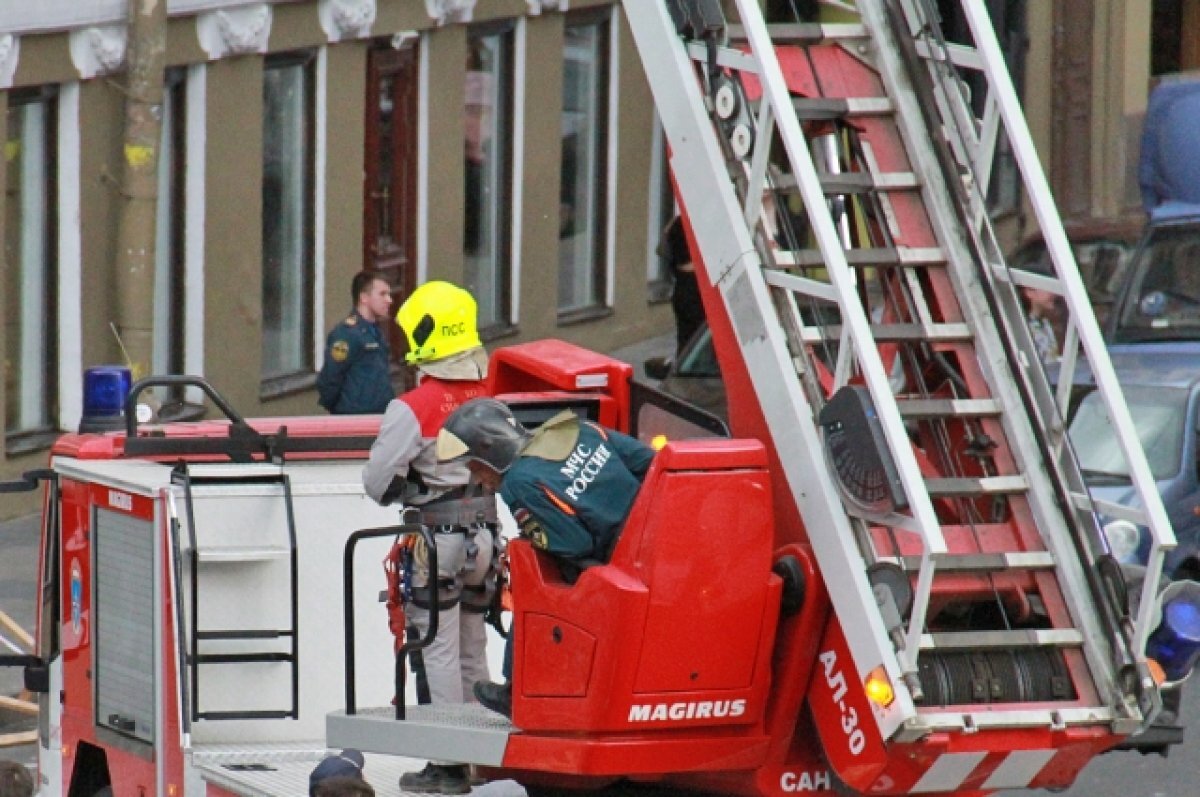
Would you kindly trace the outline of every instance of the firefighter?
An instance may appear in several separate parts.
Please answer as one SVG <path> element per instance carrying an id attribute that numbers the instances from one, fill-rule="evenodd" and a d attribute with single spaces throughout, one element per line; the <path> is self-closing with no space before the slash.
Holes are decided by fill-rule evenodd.
<path id="1" fill-rule="evenodd" d="M 378 272 L 362 271 L 355 275 L 351 287 L 353 311 L 331 330 L 327 338 L 324 361 L 318 377 L 318 403 L 332 414 L 368 414 L 384 412 L 394 395 L 390 379 L 389 348 L 386 337 L 377 322 L 389 317 L 392 301 L 389 283 Z"/>
<path id="2" fill-rule="evenodd" d="M 376 501 L 385 506 L 397 501 L 420 510 L 421 523 L 436 533 L 439 572 L 434 579 L 439 618 L 437 637 L 414 662 L 420 702 L 451 704 L 473 701 L 472 684 L 490 680 L 485 655 L 485 615 L 495 589 L 495 548 L 497 521 L 494 492 L 472 483 L 466 464 L 437 462 L 435 438 L 446 416 L 466 401 L 484 395 L 488 361 L 476 329 L 476 302 L 467 291 L 446 282 L 434 281 L 420 286 L 401 306 L 395 318 L 408 340 L 407 361 L 417 369 L 418 386 L 389 403 L 363 473 L 364 490 Z M 429 625 L 431 601 L 427 553 L 420 542 L 411 549 L 402 568 L 408 600 L 404 608 L 411 632 L 423 636 Z M 403 791 L 461 794 L 471 791 L 466 765 L 430 763 L 420 772 L 404 774 L 399 783 Z"/>
<path id="3" fill-rule="evenodd" d="M 464 404 L 447 418 L 437 441 L 437 457 L 444 462 L 465 462 L 473 475 L 485 487 L 497 490 L 512 512 L 521 534 L 535 547 L 556 556 L 566 580 L 573 582 L 584 568 L 608 561 L 655 452 L 634 438 L 579 418 L 568 409 L 548 420 L 532 434 L 525 429 L 503 402 L 485 397 Z M 510 633 L 504 659 L 505 686 L 483 681 L 474 686 L 476 699 L 489 708 L 511 718 L 512 637 Z"/>

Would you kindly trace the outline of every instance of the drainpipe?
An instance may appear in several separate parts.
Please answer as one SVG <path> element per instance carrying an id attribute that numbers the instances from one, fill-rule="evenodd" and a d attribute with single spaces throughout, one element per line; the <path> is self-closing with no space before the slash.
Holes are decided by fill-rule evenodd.
<path id="1" fill-rule="evenodd" d="M 129 18 L 128 52 L 120 216 L 118 225 L 116 262 L 117 324 L 121 344 L 135 380 L 149 375 L 153 348 L 153 299 L 154 295 L 158 158 L 162 121 L 166 32 L 166 0 L 129 0 Z"/>

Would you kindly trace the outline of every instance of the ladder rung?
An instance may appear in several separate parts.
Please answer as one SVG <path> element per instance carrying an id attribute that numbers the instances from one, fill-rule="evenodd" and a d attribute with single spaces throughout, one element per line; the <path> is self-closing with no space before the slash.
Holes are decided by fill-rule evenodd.
<path id="1" fill-rule="evenodd" d="M 773 45 L 817 43 L 827 40 L 867 39 L 868 34 L 864 25 L 860 24 L 776 23 L 767 26 Z M 730 24 L 726 30 L 731 41 L 745 41 L 747 37 L 742 26 L 738 24 Z"/>
<path id="2" fill-rule="evenodd" d="M 822 172 L 818 174 L 824 193 L 828 195 L 856 194 L 874 191 L 903 190 L 918 188 L 920 183 L 916 175 L 910 172 L 902 172 L 874 174 L 863 171 L 837 173 Z M 777 191 L 789 192 L 797 190 L 798 184 L 793 175 L 781 174 L 772 179 L 771 188 Z"/>
<path id="3" fill-rule="evenodd" d="M 1083 644 L 1083 635 L 1076 629 L 1035 629 L 1017 630 L 945 632 L 926 634 L 922 634 L 920 646 L 921 650 L 961 650 L 1039 647 L 1051 646 L 1058 647 L 1076 647 Z"/>
<path id="4" fill-rule="evenodd" d="M 872 191 L 903 190 L 917 188 L 920 184 L 915 174 L 907 172 L 872 174 L 868 172 L 846 172 L 844 173 L 823 173 L 819 175 L 823 190 L 827 194 L 843 194 L 864 193 Z"/>
<path id="5" fill-rule="evenodd" d="M 261 639 L 273 639 L 294 636 L 294 632 L 290 630 L 260 629 L 249 629 L 245 630 L 218 630 L 196 631 L 196 637 L 200 640 L 238 640 Z"/>
<path id="6" fill-rule="evenodd" d="M 938 247 L 887 247 L 883 248 L 855 248 L 844 250 L 848 265 L 855 267 L 883 267 L 944 265 L 946 261 L 944 251 Z M 805 249 L 803 250 L 780 250 L 776 252 L 776 265 L 780 267 L 818 267 L 824 265 L 824 259 L 819 249 Z"/>
<path id="7" fill-rule="evenodd" d="M 972 336 L 969 326 L 964 323 L 949 323 L 919 324 L 878 324 L 870 326 L 874 340 L 881 342 L 897 342 L 912 341 L 941 342 L 970 340 Z M 806 327 L 803 334 L 806 342 L 820 342 L 826 340 L 839 340 L 842 331 L 840 325 L 830 325 L 822 328 Z"/>
<path id="8" fill-rule="evenodd" d="M 933 478 L 925 480 L 926 487 L 930 495 L 936 497 L 974 497 L 984 495 L 1014 494 L 1026 491 L 1029 486 L 1024 476 L 1020 475 L 974 478 Z"/>
<path id="9" fill-rule="evenodd" d="M 268 561 L 286 558 L 290 555 L 290 548 L 277 546 L 215 546 L 203 548 L 197 548 L 198 561 L 205 563 L 226 563 Z"/>
<path id="10" fill-rule="evenodd" d="M 259 653 L 223 653 L 197 654 L 191 658 L 197 664 L 259 663 L 283 663 L 292 662 L 294 658 L 291 653 L 275 652 L 263 652 Z"/>
<path id="11" fill-rule="evenodd" d="M 1047 551 L 956 554 L 938 555 L 936 562 L 936 571 L 941 573 L 997 572 L 1007 570 L 1047 570 L 1054 569 L 1055 563 L 1053 556 Z M 921 556 L 905 556 L 903 557 L 885 557 L 880 560 L 899 564 L 907 571 L 914 572 L 920 569 Z"/>
<path id="12" fill-rule="evenodd" d="M 258 711 L 250 710 L 248 711 L 206 711 L 198 712 L 196 716 L 201 720 L 236 720 L 259 719 L 288 719 L 296 717 L 296 713 L 291 711 L 273 710 Z"/>
<path id="13" fill-rule="evenodd" d="M 897 405 L 902 416 L 909 419 L 926 419 L 952 417 L 981 417 L 998 415 L 1002 409 L 995 399 L 897 399 Z"/>
<path id="14" fill-rule="evenodd" d="M 847 98 L 825 98 L 795 97 L 792 102 L 797 116 L 801 121 L 830 121 L 844 119 L 848 117 L 880 116 L 894 113 L 894 106 L 890 99 L 885 97 Z"/>

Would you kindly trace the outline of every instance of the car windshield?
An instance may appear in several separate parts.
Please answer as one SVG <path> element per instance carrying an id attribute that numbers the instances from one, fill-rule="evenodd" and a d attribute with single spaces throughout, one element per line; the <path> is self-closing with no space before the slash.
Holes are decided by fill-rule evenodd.
<path id="1" fill-rule="evenodd" d="M 1127 404 L 1151 471 L 1156 480 L 1169 478 L 1179 471 L 1188 393 L 1185 389 L 1159 386 L 1132 385 L 1123 388 Z M 1128 466 L 1110 425 L 1105 407 L 1098 392 L 1094 390 L 1082 399 L 1070 424 L 1069 435 L 1085 476 L 1089 481 L 1128 480 Z"/>
<path id="2" fill-rule="evenodd" d="M 1132 281 L 1119 318 L 1116 331 L 1116 342 L 1200 339 L 1200 224 L 1190 223 L 1164 226 L 1155 232 L 1138 254 L 1133 267 Z"/>

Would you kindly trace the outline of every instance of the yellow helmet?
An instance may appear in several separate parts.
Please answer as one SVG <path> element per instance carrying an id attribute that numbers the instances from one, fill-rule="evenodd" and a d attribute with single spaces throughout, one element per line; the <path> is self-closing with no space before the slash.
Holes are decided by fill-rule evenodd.
<path id="1" fill-rule="evenodd" d="M 405 334 L 409 346 L 406 361 L 413 365 L 440 360 L 450 356 L 482 345 L 477 332 L 477 303 L 469 292 L 450 283 L 442 281 L 431 281 L 419 286 L 401 305 L 396 315 L 396 321 Z"/>

